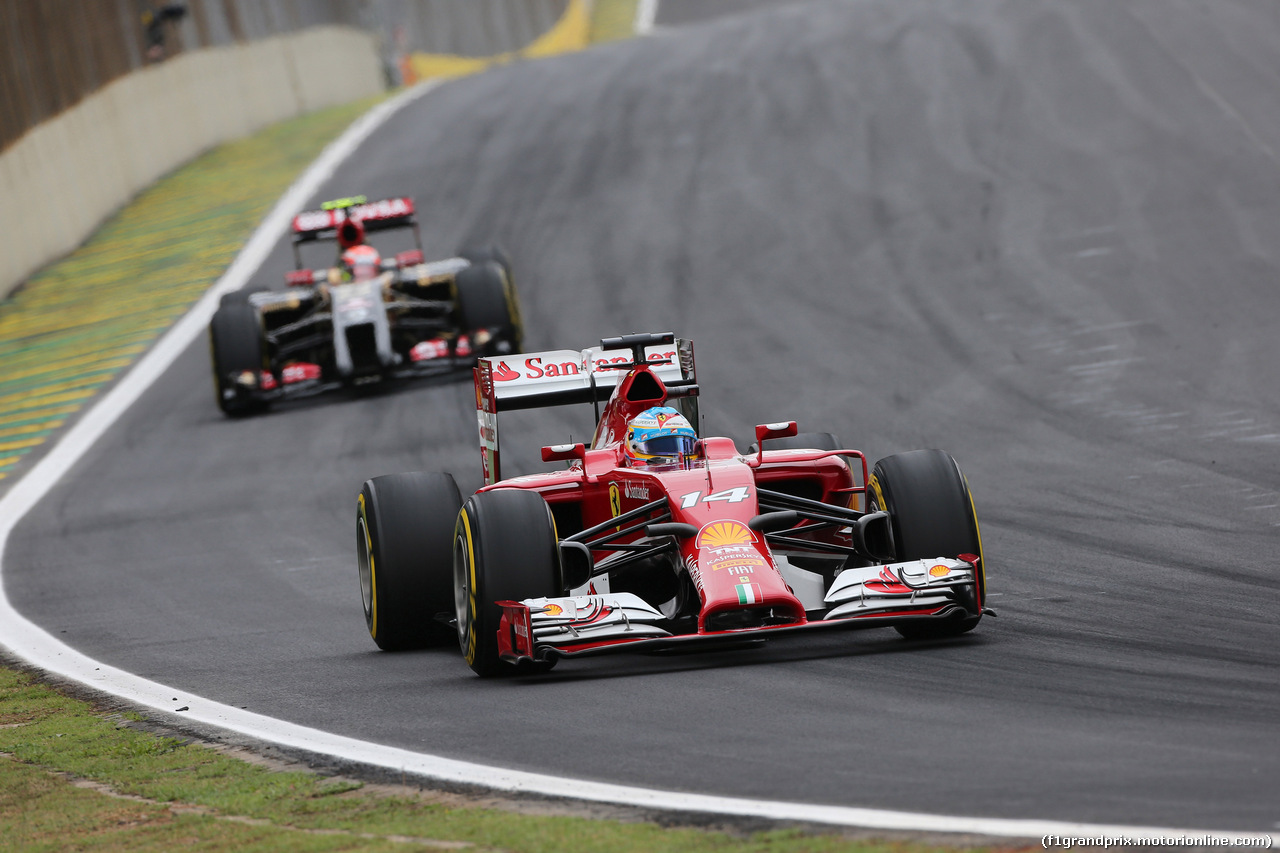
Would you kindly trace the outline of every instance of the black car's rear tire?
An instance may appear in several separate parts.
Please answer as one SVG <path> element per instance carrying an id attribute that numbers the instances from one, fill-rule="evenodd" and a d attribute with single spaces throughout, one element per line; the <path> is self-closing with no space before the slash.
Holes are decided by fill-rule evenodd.
<path id="1" fill-rule="evenodd" d="M 486 352 L 497 353 L 520 352 L 523 344 L 523 330 L 517 293 L 507 268 L 497 260 L 482 260 L 459 272 L 456 279 L 458 319 L 460 327 L 470 335 L 475 343 L 477 332 L 484 332 L 492 337 L 480 347 Z"/>
<path id="2" fill-rule="evenodd" d="M 454 592 L 459 642 L 466 662 L 479 675 L 485 677 L 514 673 L 521 670 L 500 659 L 497 634 L 503 610 L 494 602 L 556 596 L 563 593 L 556 532 L 550 508 L 539 493 L 517 489 L 497 489 L 476 494 L 467 500 L 458 516 L 454 544 Z M 555 660 L 527 668 L 533 670 L 548 670 Z"/>
<path id="3" fill-rule="evenodd" d="M 971 630 L 980 622 L 985 590 L 985 572 L 980 535 L 972 500 L 964 477 L 951 455 L 939 450 L 919 450 L 882 458 L 874 467 L 868 494 L 870 509 L 881 509 L 889 513 L 898 561 L 945 557 L 954 558 L 962 554 L 979 555 L 976 588 L 960 599 L 968 614 L 959 618 L 903 624 L 894 627 L 905 637 L 912 639 L 951 637 Z"/>
<path id="4" fill-rule="evenodd" d="M 492 261 L 501 266 L 509 282 L 514 286 L 515 281 L 511 264 L 508 255 L 500 246 L 493 245 L 485 247 L 471 247 L 460 249 L 457 255 L 475 264 L 479 264 Z"/>
<path id="5" fill-rule="evenodd" d="M 215 311 L 209 326 L 211 355 L 216 402 L 225 415 L 236 417 L 251 414 L 266 408 L 265 402 L 253 396 L 265 365 L 262 333 L 257 311 L 244 300 L 223 305 Z M 255 383 L 252 388 L 243 386 L 235 378 L 246 372 L 255 374 Z"/>
<path id="6" fill-rule="evenodd" d="M 455 481 L 450 474 L 414 472 L 380 476 L 365 482 L 358 498 L 356 525 L 357 541 L 357 565 L 366 624 L 375 643 L 383 650 L 393 651 L 448 643 L 454 639 L 454 629 L 436 617 L 451 615 L 453 607 L 452 552 L 454 526 L 462 501 Z"/>

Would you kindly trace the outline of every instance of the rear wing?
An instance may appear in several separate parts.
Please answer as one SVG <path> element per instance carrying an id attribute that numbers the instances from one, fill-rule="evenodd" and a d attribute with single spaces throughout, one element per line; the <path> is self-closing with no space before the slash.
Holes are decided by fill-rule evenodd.
<path id="1" fill-rule="evenodd" d="M 596 417 L 599 421 L 598 403 L 609 399 L 614 389 L 627 373 L 627 369 L 610 369 L 609 365 L 631 365 L 642 351 L 645 361 L 670 361 L 664 364 L 653 364 L 652 370 L 674 395 L 683 389 L 696 395 L 696 376 L 692 341 L 675 338 L 671 333 L 656 335 L 634 335 L 602 341 L 602 345 L 578 351 L 560 350 L 480 358 L 474 372 L 482 464 L 485 484 L 490 485 L 501 480 L 497 412 L 584 403 L 597 405 Z M 696 397 L 688 397 L 689 403 L 694 408 L 685 414 L 696 424 Z"/>
<path id="2" fill-rule="evenodd" d="M 369 202 L 362 196 L 326 202 L 320 210 L 303 211 L 294 217 L 292 225 L 294 243 L 332 239 L 336 239 L 338 227 L 349 218 L 358 220 L 366 232 L 370 232 L 400 227 L 416 227 L 415 205 L 411 197 L 398 197 Z"/>

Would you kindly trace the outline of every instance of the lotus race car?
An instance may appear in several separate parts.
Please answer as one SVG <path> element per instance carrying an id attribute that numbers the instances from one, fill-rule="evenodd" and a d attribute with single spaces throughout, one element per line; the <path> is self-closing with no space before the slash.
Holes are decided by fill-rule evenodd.
<path id="1" fill-rule="evenodd" d="M 234 417 L 262 410 L 274 401 L 393 378 L 434 374 L 472 367 L 478 355 L 503 355 L 520 351 L 522 330 L 517 296 L 506 257 L 497 249 L 461 251 L 458 257 L 425 263 L 412 198 L 393 198 L 370 203 L 360 197 L 327 202 L 322 209 L 300 213 L 292 220 L 296 269 L 286 273 L 286 291 L 253 286 L 224 296 L 209 325 L 216 400 L 223 412 Z M 300 250 L 307 245 L 337 243 L 341 250 L 336 266 L 305 268 Z M 385 257 L 366 240 L 371 233 L 411 232 L 414 246 Z"/>
<path id="2" fill-rule="evenodd" d="M 692 343 L 663 332 L 611 338 L 592 349 L 481 358 L 474 372 L 484 486 L 464 502 L 449 473 L 401 473 L 369 479 L 358 496 L 356 526 L 358 572 L 366 623 L 380 649 L 400 649 L 457 639 L 468 665 L 481 676 L 547 670 L 560 659 L 609 653 L 702 648 L 819 630 L 889 626 L 908 638 L 947 638 L 973 629 L 986 611 L 981 537 L 966 480 L 952 457 L 939 450 L 917 450 L 880 459 L 869 474 L 866 458 L 826 433 L 799 435 L 794 421 L 756 426 L 757 444 L 744 454 L 726 437 L 697 436 L 667 456 L 638 460 L 628 450 L 641 414 L 662 407 L 659 417 L 699 424 Z M 558 470 L 500 480 L 498 414 L 502 411 L 575 403 L 596 405 L 598 426 L 591 442 L 542 447 L 543 461 L 568 463 Z"/>

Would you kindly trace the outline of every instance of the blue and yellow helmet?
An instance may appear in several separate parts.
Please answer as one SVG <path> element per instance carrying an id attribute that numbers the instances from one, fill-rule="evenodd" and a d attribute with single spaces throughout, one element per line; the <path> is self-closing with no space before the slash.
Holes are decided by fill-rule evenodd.
<path id="1" fill-rule="evenodd" d="M 697 439 L 695 429 L 678 410 L 668 407 L 652 407 L 633 418 L 629 424 L 623 444 L 624 454 L 632 460 L 647 463 L 673 462 L 694 455 Z"/>

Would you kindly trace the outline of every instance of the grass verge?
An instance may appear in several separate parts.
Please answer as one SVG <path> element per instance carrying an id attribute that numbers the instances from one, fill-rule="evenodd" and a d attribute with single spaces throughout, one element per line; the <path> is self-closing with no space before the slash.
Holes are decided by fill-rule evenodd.
<path id="1" fill-rule="evenodd" d="M 918 853 L 946 849 L 907 841 L 872 842 L 800 829 L 747 833 L 690 828 L 665 828 L 652 823 L 522 813 L 471 805 L 460 795 L 370 784 L 308 772 L 276 770 L 232 757 L 198 742 L 152 733 L 139 714 L 114 712 L 62 694 L 22 671 L 0 667 L 0 825 L 6 850 L 161 851 L 180 845 L 213 851 L 287 850 L 291 851 L 457 849 L 574 853 L 660 851 L 707 853 L 732 850 L 777 853 Z"/>

